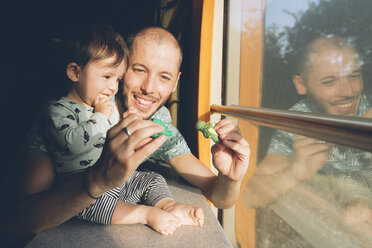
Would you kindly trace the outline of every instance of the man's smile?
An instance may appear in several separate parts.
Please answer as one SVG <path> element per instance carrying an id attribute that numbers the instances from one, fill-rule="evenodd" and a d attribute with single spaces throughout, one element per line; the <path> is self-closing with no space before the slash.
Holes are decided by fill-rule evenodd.
<path id="1" fill-rule="evenodd" d="M 356 108 L 359 98 L 355 98 L 353 99 L 342 101 L 338 101 L 330 104 L 330 106 L 334 108 L 336 112 L 337 112 L 344 115 L 349 114 L 355 114 L 354 111 Z"/>
<path id="2" fill-rule="evenodd" d="M 156 99 L 147 97 L 143 97 L 143 95 L 133 95 L 134 101 L 135 106 L 139 109 L 142 110 L 147 110 L 151 109 L 154 104 L 155 102 L 156 104 Z"/>

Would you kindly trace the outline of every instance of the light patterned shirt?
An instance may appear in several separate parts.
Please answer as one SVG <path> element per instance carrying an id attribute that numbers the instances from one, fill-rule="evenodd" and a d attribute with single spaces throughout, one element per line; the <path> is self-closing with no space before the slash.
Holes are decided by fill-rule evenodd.
<path id="1" fill-rule="evenodd" d="M 170 113 L 166 107 L 163 106 L 153 114 L 150 118 L 156 118 L 162 120 L 169 130 L 173 132 L 173 135 L 167 138 L 166 142 L 156 151 L 148 158 L 160 162 L 166 162 L 170 159 L 179 155 L 191 153 L 191 152 L 185 140 L 179 131 L 172 125 Z M 50 144 L 46 142 L 45 134 L 44 130 L 46 129 L 45 120 L 45 111 L 48 111 L 48 107 L 42 111 L 40 116 L 36 120 L 29 134 L 28 141 L 28 152 L 49 155 L 51 155 L 51 149 Z M 80 170 L 88 167 L 94 164 L 93 161 L 88 164 L 84 163 L 84 166 L 80 166 Z M 85 142 L 84 135 L 84 131 L 82 137 L 80 133 L 79 142 Z M 62 172 L 59 168 L 55 162 L 56 173 Z M 102 144 L 104 143 L 99 143 L 105 139 L 97 139 L 97 143 L 91 144 Z M 115 124 L 118 122 L 113 120 L 110 126 Z M 64 172 L 70 172 L 73 170 L 66 170 Z M 89 111 L 91 116 L 93 114 Z M 71 109 L 75 112 L 74 108 Z"/>
<path id="2" fill-rule="evenodd" d="M 348 147 L 338 145 L 333 147 L 330 149 L 326 163 L 319 172 L 323 174 L 333 174 L 340 182 L 343 189 L 345 189 L 345 201 L 356 195 L 367 198 L 372 202 L 372 153 L 365 151 Z M 268 149 L 267 154 L 281 154 L 289 157 L 293 157 L 293 144 L 296 134 L 280 130 L 276 130 L 276 131 L 271 139 Z M 304 99 L 291 107 L 290 110 L 304 112 L 313 112 L 314 109 L 308 99 Z M 365 95 L 362 95 L 357 110 L 357 116 L 360 117 L 371 109 L 370 103 Z"/>
<path id="3" fill-rule="evenodd" d="M 58 173 L 66 173 L 77 172 L 96 163 L 100 156 L 104 145 L 107 131 L 120 120 L 119 114 L 116 106 L 110 119 L 100 112 L 95 112 L 93 107 L 74 102 L 64 96 L 56 101 L 51 102 L 48 107 L 48 115 L 46 133 L 46 143 L 52 156 L 54 162 Z"/>

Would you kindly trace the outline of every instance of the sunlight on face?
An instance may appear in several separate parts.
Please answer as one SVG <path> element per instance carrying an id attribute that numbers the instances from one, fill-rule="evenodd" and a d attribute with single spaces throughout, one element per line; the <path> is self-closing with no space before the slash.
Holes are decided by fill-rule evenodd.
<path id="1" fill-rule="evenodd" d="M 352 48 L 348 47 L 339 48 L 332 45 L 326 45 L 315 50 L 317 51 L 309 53 L 309 66 L 306 74 L 304 77 L 308 96 L 312 101 L 320 112 L 329 114 L 338 115 L 354 116 L 356 112 L 362 90 L 363 90 L 363 82 L 360 65 L 360 61 L 358 55 Z"/>
<path id="2" fill-rule="evenodd" d="M 179 68 L 180 52 L 171 44 L 166 42 L 160 43 L 156 41 L 146 40 L 139 37 L 134 44 L 130 58 L 129 68 L 125 75 L 123 91 L 125 104 L 127 107 L 131 106 L 135 108 L 140 115 L 144 118 L 148 118 L 166 102 L 172 92 L 176 89 L 180 75 Z"/>
<path id="3" fill-rule="evenodd" d="M 94 102 L 97 97 L 106 98 L 110 98 L 114 97 L 118 90 L 118 84 L 121 79 L 122 81 L 126 68 L 124 60 L 117 66 L 112 65 L 116 60 L 115 56 L 107 58 L 89 63 L 83 68 L 79 72 L 78 78 L 68 96 L 72 100 L 89 106 L 93 106 Z"/>

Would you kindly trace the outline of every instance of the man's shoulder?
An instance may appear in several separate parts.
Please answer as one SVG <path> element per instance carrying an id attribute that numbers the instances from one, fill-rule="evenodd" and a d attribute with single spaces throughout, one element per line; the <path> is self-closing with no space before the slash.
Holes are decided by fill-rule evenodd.
<path id="1" fill-rule="evenodd" d="M 171 116 L 169 110 L 164 106 L 163 106 L 157 110 L 150 118 L 156 118 L 162 121 L 166 124 L 171 124 L 172 120 L 171 121 Z"/>
<path id="2" fill-rule="evenodd" d="M 306 112 L 312 112 L 311 108 L 307 100 L 308 99 L 303 99 L 301 100 L 290 107 L 289 110 L 293 111 Z"/>
<path id="3" fill-rule="evenodd" d="M 363 115 L 370 110 L 371 110 L 371 106 L 370 102 L 371 96 L 372 98 L 371 94 L 361 94 L 360 101 L 358 108 L 358 116 L 362 116 Z"/>

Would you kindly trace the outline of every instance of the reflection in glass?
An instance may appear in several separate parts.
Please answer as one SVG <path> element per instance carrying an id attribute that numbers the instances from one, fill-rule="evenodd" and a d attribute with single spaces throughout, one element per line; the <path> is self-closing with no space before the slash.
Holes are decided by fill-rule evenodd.
<path id="1" fill-rule="evenodd" d="M 363 247 L 372 246 L 372 153 L 278 130 L 260 128 L 260 162 L 254 175 L 250 180 L 244 192 L 244 203 L 250 208 L 271 206 L 265 209 L 259 208 L 256 217 L 257 247 L 272 247 L 278 237 L 290 239 L 295 242 L 286 241 L 292 247 L 310 247 L 325 244 L 341 247 L 351 247 L 357 244 Z M 262 93 L 262 107 L 289 109 L 295 111 L 310 112 L 322 115 L 338 115 L 363 118 L 372 118 L 371 101 L 370 95 L 371 91 L 372 31 L 372 16 L 368 13 L 372 12 L 372 1 L 356 0 L 300 1 L 276 0 L 266 2 L 265 19 L 264 54 Z M 278 236 L 267 237 L 267 231 L 276 225 Z"/>

